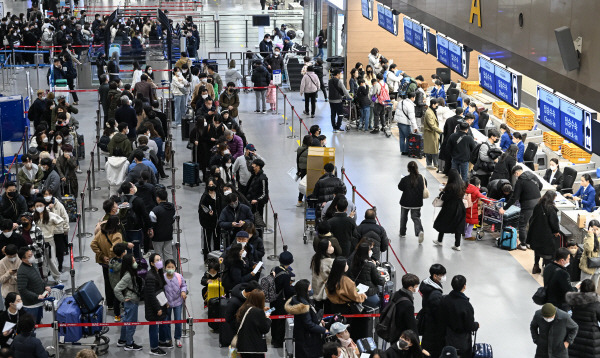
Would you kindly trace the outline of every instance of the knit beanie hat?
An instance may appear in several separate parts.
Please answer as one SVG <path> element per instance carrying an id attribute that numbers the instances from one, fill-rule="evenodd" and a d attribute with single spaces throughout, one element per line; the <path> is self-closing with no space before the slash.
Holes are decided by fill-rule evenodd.
<path id="1" fill-rule="evenodd" d="M 543 305 L 541 310 L 542 314 L 543 317 L 548 318 L 555 316 L 556 312 L 557 311 L 555 306 L 554 305 L 550 303 L 547 303 Z"/>
<path id="2" fill-rule="evenodd" d="M 280 264 L 285 266 L 290 265 L 295 261 L 291 252 L 287 251 L 287 245 L 284 245 L 283 250 L 284 250 L 279 256 L 279 260 Z"/>

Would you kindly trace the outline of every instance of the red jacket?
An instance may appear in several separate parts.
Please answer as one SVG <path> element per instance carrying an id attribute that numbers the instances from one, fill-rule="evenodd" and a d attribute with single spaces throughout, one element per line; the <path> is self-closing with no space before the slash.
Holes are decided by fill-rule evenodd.
<path id="1" fill-rule="evenodd" d="M 478 205 L 479 199 L 483 198 L 484 199 L 488 199 L 480 192 L 479 188 L 471 184 L 469 184 L 464 194 L 469 194 L 473 203 L 472 207 L 466 209 L 466 224 L 479 224 L 478 215 Z"/>

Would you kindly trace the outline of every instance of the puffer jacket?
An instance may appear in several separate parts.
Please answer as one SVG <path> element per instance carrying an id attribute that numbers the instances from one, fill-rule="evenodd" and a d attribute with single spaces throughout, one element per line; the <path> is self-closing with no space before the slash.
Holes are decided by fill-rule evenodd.
<path id="1" fill-rule="evenodd" d="M 317 197 L 319 203 L 327 202 L 333 199 L 336 188 L 341 187 L 345 188 L 345 184 L 341 179 L 330 173 L 325 173 L 317 182 L 314 187 L 313 196 Z"/>
<path id="2" fill-rule="evenodd" d="M 44 238 L 44 242 L 49 242 L 54 240 L 54 232 L 56 227 L 63 227 L 63 223 L 64 221 L 61 217 L 57 215 L 52 212 L 48 212 L 49 216 L 49 220 L 46 224 L 41 220 L 37 220 L 36 224 L 41 230 L 43 234 Z"/>
<path id="3" fill-rule="evenodd" d="M 307 146 L 303 145 L 297 148 L 297 170 L 306 172 L 307 168 L 308 148 Z"/>
<path id="4" fill-rule="evenodd" d="M 69 218 L 65 208 L 63 204 L 57 199 L 53 197 L 52 201 L 53 207 L 52 209 L 48 208 L 49 212 L 53 213 L 62 218 L 63 220 L 62 225 L 57 225 L 54 230 L 54 234 L 62 234 L 68 232 L 70 228 L 69 225 Z"/>
<path id="5" fill-rule="evenodd" d="M 121 279 L 120 274 L 121 269 L 122 265 L 122 261 L 120 258 L 114 257 L 109 261 L 108 269 L 109 267 L 109 280 L 112 288 L 114 289 L 120 280 Z"/>
<path id="6" fill-rule="evenodd" d="M 152 321 L 163 320 L 166 316 L 166 305 L 161 306 L 156 296 L 165 288 L 162 283 L 163 279 L 157 271 L 153 268 L 149 267 L 149 269 L 145 281 L 144 293 L 145 309 L 145 320 Z M 160 316 L 158 315 L 158 311 L 162 311 Z"/>
<path id="7" fill-rule="evenodd" d="M 465 194 L 471 195 L 472 206 L 466 209 L 466 223 L 471 224 L 478 224 L 479 221 L 478 216 L 478 207 L 479 199 L 487 198 L 480 192 L 479 188 L 471 184 L 469 184 L 466 189 Z"/>
<path id="8" fill-rule="evenodd" d="M 228 110 L 231 118 L 237 118 L 239 114 L 238 109 L 240 102 L 239 96 L 235 90 L 233 94 L 231 94 L 226 90 L 221 93 L 219 98 L 219 102 L 222 110 Z M 233 107 L 233 109 L 228 109 L 229 105 Z"/>
<path id="9" fill-rule="evenodd" d="M 322 338 L 326 331 L 325 327 L 320 325 L 320 320 L 314 307 L 303 298 L 295 296 L 286 301 L 284 308 L 288 314 L 294 315 L 294 324 L 293 335 L 295 342 L 295 356 L 299 358 L 309 358 L 321 356 L 323 343 Z"/>
<path id="10" fill-rule="evenodd" d="M 369 288 L 366 293 L 367 296 L 372 296 L 378 293 L 378 286 L 383 285 L 385 282 L 383 278 L 372 261 L 365 260 L 361 267 L 357 268 L 353 265 L 349 273 L 349 277 L 354 280 L 357 285 L 362 284 L 368 286 Z"/>
<path id="11" fill-rule="evenodd" d="M 136 282 L 133 278 L 129 272 L 126 272 L 116 285 L 114 288 L 114 292 L 115 296 L 120 302 L 124 302 L 128 299 L 134 303 L 139 303 L 140 298 L 137 294 L 137 287 Z"/>
<path id="12" fill-rule="evenodd" d="M 381 253 L 387 251 L 389 243 L 386 231 L 382 226 L 377 223 L 375 219 L 364 219 L 361 223 L 357 228 L 358 233 L 362 239 L 362 237 L 368 237 L 374 239 L 374 245 L 372 249 L 373 253 L 372 258 L 379 262 Z"/>
<path id="13" fill-rule="evenodd" d="M 123 238 L 121 233 L 117 231 L 116 233 L 111 234 L 107 234 L 100 229 L 90 244 L 91 249 L 96 255 L 96 263 L 101 264 L 106 264 L 105 259 L 106 258 L 112 259 L 115 255 L 112 250 L 117 243 L 123 242 Z"/>
<path id="14" fill-rule="evenodd" d="M 303 77 L 301 81 L 300 92 L 301 95 L 304 95 L 306 93 L 315 93 L 319 91 L 320 89 L 320 83 L 318 78 L 314 71 L 308 71 Z"/>
<path id="15" fill-rule="evenodd" d="M 566 294 L 566 301 L 572 308 L 572 319 L 578 324 L 579 329 L 575 339 L 568 349 L 569 357 L 574 358 L 600 357 L 600 329 L 598 325 L 600 318 L 600 298 L 596 292 L 570 292 Z"/>

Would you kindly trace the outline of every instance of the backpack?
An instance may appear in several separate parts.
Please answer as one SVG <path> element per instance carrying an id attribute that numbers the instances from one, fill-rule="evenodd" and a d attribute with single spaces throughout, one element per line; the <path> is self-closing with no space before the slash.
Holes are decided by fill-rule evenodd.
<path id="1" fill-rule="evenodd" d="M 409 90 L 409 85 L 410 87 L 411 83 L 417 83 L 410 77 L 404 77 L 401 81 L 398 90 L 398 96 L 401 96 L 401 98 L 406 98 L 406 96 Z"/>
<path id="2" fill-rule="evenodd" d="M 279 296 L 283 291 L 277 292 L 276 289 L 275 279 L 280 276 L 284 274 L 289 274 L 286 270 L 280 272 L 273 276 L 274 271 L 274 267 L 268 276 L 267 275 L 260 280 L 260 285 L 265 295 L 265 302 L 274 302 Z"/>
<path id="3" fill-rule="evenodd" d="M 120 215 L 121 221 L 126 230 L 138 230 L 139 228 L 138 219 L 136 214 L 132 207 L 134 201 L 137 197 L 134 195 L 132 195 L 129 200 L 124 194 L 121 198 L 121 203 L 125 203 L 125 202 L 129 203 L 129 208 L 121 209 L 124 213 Z"/>
<path id="4" fill-rule="evenodd" d="M 384 82 L 383 83 L 379 82 L 378 84 L 380 85 L 380 90 L 378 94 L 377 95 L 377 103 L 382 104 L 380 105 L 385 105 L 386 102 L 390 101 L 389 91 Z"/>
<path id="5" fill-rule="evenodd" d="M 379 322 L 376 327 L 376 332 L 378 336 L 388 342 L 392 342 L 396 341 L 402 332 L 399 332 L 396 326 L 396 309 L 398 304 L 403 301 L 411 301 L 406 297 L 403 296 L 398 299 L 392 298 L 392 304 L 388 304 L 381 313 Z"/>
<path id="6" fill-rule="evenodd" d="M 486 142 L 477 144 L 475 148 L 471 151 L 469 162 L 474 165 L 479 161 L 479 154 L 481 146 L 485 143 Z"/>

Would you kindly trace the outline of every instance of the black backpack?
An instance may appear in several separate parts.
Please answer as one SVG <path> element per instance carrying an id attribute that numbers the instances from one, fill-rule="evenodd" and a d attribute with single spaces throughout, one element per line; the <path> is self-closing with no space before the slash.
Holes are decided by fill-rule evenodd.
<path id="1" fill-rule="evenodd" d="M 390 303 L 385 307 L 380 316 L 380 320 L 376 327 L 376 332 L 379 337 L 390 343 L 396 341 L 399 337 L 401 333 L 396 326 L 396 309 L 398 304 L 402 301 L 410 301 L 408 298 L 403 296 L 397 299 L 399 295 L 395 295 Z"/>
<path id="2" fill-rule="evenodd" d="M 129 200 L 124 194 L 121 198 L 121 203 L 129 203 L 129 208 L 122 209 L 122 214 L 120 215 L 121 221 L 126 230 L 139 230 L 139 222 L 136 214 L 133 208 L 133 202 L 137 197 L 134 195 L 132 195 Z"/>
<path id="3" fill-rule="evenodd" d="M 474 165 L 479 161 L 479 154 L 481 146 L 486 142 L 484 142 L 476 145 L 476 146 L 472 151 L 470 155 L 470 163 Z"/>

